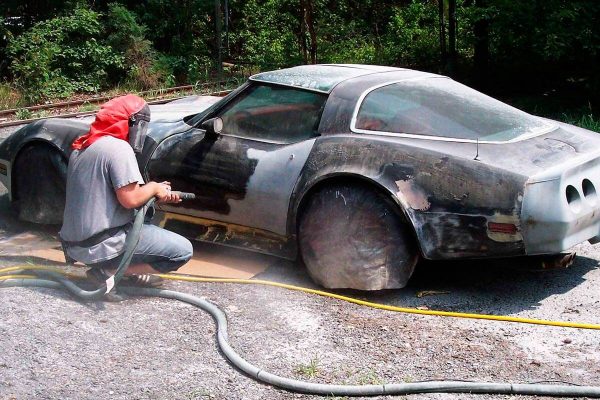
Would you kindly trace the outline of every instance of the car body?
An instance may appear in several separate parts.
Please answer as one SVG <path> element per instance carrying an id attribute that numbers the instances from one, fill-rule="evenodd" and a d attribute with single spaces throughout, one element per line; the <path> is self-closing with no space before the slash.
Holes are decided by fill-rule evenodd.
<path id="1" fill-rule="evenodd" d="M 600 203 L 594 186 L 600 185 L 600 139 L 596 133 L 570 125 L 529 115 L 443 76 L 406 69 L 363 65 L 311 65 L 257 74 L 224 98 L 203 96 L 152 107 L 152 121 L 139 165 L 146 179 L 171 182 L 175 189 L 198 194 L 196 199 L 176 205 L 161 205 L 162 225 L 195 239 L 235 246 L 292 259 L 302 255 L 313 278 L 323 286 L 379 289 L 405 286 L 418 257 L 435 260 L 466 258 L 506 257 L 558 253 L 584 241 L 597 242 L 600 229 Z M 26 182 L 41 182 L 39 175 L 69 158 L 71 141 L 88 130 L 89 122 L 52 119 L 29 124 L 0 144 L 0 179 L 17 205 L 26 194 Z M 24 150 L 39 145 L 56 154 L 51 168 L 31 160 L 18 162 Z M 41 220 L 52 213 L 26 210 L 19 215 L 26 219 Z M 369 210 L 361 199 L 383 202 L 379 210 Z M 223 121 L 223 130 L 217 134 L 209 128 L 215 120 Z M 400 224 L 386 219 L 383 228 L 375 221 L 391 216 Z M 47 200 L 42 204 L 59 203 L 55 212 L 60 219 L 60 201 Z M 399 243 L 406 244 L 401 253 L 391 254 Z M 394 272 L 399 268 L 405 271 L 400 277 Z"/>

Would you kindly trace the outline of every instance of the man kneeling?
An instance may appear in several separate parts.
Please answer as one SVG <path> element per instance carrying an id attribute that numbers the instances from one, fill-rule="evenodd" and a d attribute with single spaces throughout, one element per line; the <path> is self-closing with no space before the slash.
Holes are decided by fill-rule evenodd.
<path id="1" fill-rule="evenodd" d="M 134 95 L 126 95 L 110 100 L 101 107 L 88 133 L 76 139 L 72 145 L 74 150 L 69 159 L 67 178 L 66 201 L 63 222 L 60 235 L 67 256 L 92 267 L 91 273 L 101 280 L 113 273 L 123 256 L 125 239 L 134 219 L 134 209 L 140 207 L 153 197 L 164 203 L 177 203 L 182 200 L 171 191 L 169 182 L 144 182 L 136 160 L 135 153 L 141 153 L 150 117 L 150 109 L 143 99 Z M 191 258 L 193 250 L 190 241 L 179 235 L 156 226 L 144 224 L 141 231 L 140 240 L 126 274 L 128 283 L 151 286 L 159 285 L 161 279 L 147 274 L 158 272 L 164 273 L 176 270 Z"/>

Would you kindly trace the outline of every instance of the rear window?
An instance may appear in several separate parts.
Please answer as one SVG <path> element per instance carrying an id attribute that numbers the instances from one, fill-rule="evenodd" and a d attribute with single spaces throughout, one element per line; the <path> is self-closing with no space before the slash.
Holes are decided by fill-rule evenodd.
<path id="1" fill-rule="evenodd" d="M 497 142 L 508 141 L 525 135 L 529 136 L 542 133 L 554 129 L 554 125 L 544 120 L 526 113 L 447 78 L 430 78 L 395 83 L 380 87 L 368 93 L 361 104 L 353 127 L 355 130 L 429 136 L 469 140 L 476 140 Z"/>

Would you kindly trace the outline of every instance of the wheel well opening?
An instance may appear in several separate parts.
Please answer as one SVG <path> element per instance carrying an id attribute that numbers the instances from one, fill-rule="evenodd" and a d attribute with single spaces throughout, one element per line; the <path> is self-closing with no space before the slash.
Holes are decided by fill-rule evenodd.
<path id="1" fill-rule="evenodd" d="M 32 140 L 24 145 L 19 149 L 12 165 L 16 167 L 18 162 L 19 162 L 21 157 L 23 157 L 26 152 L 33 148 L 44 148 L 50 152 L 54 151 L 61 155 L 63 161 L 67 162 L 67 159 L 57 147 L 52 144 L 42 140 Z M 13 168 L 11 172 L 11 186 L 12 200 L 13 202 L 19 200 L 19 185 L 18 180 L 16 174 L 18 173 L 17 169 L 18 168 Z"/>
<path id="2" fill-rule="evenodd" d="M 401 205 L 394 201 L 390 193 L 384 188 L 375 182 L 371 181 L 359 176 L 351 176 L 346 175 L 342 176 L 338 176 L 325 179 L 317 183 L 306 192 L 302 198 L 296 212 L 293 231 L 297 238 L 299 235 L 299 228 L 301 219 L 306 210 L 309 199 L 317 192 L 323 188 L 331 185 L 342 184 L 360 186 L 371 190 L 377 194 L 380 199 L 388 204 L 392 210 L 394 210 L 398 218 L 401 218 L 403 222 L 410 226 L 410 231 L 415 244 L 421 256 L 423 253 L 414 227 L 410 219 L 406 214 Z"/>

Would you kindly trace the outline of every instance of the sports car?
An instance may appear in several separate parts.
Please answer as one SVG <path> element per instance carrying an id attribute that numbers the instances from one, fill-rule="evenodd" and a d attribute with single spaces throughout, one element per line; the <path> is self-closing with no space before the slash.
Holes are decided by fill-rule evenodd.
<path id="1" fill-rule="evenodd" d="M 138 164 L 146 180 L 171 181 L 173 188 L 198 195 L 195 200 L 160 206 L 158 223 L 193 239 L 249 249 L 291 259 L 302 258 L 313 280 L 326 287 L 372 290 L 405 287 L 420 257 L 433 260 L 521 256 L 559 253 L 583 241 L 597 242 L 600 238 L 600 201 L 595 186 L 600 184 L 600 139 L 595 132 L 528 114 L 443 76 L 408 69 L 361 65 L 309 65 L 256 74 L 226 97 L 196 96 L 152 107 L 152 121 Z M 63 211 L 66 167 L 73 139 L 87 132 L 89 121 L 50 119 L 28 124 L 0 144 L 0 179 L 22 219 L 43 223 L 60 223 Z"/>

